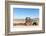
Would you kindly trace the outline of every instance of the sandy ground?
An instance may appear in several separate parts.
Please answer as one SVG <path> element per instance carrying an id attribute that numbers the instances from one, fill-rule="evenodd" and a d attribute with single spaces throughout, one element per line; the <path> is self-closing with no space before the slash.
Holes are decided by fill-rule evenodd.
<path id="1" fill-rule="evenodd" d="M 26 25 L 25 22 L 27 22 L 23 19 L 15 19 L 17 20 L 13 20 L 13 25 L 16 26 L 16 25 L 19 26 L 17 25 L 21 26 L 19 25 L 24 26 Z M 34 21 L 32 21 L 30 27 L 32 25 Z M 36 23 L 38 21 L 37 19 Z M 28 24 L 29 24 L 29 23 L 28 22 Z"/>

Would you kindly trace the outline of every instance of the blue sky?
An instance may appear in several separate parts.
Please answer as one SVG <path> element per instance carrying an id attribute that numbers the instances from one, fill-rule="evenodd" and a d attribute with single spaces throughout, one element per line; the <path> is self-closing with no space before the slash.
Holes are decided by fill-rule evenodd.
<path id="1" fill-rule="evenodd" d="M 34 18 L 38 18 L 39 16 L 39 9 L 31 8 L 13 8 L 13 15 L 14 19 L 25 19 L 27 17 Z"/>

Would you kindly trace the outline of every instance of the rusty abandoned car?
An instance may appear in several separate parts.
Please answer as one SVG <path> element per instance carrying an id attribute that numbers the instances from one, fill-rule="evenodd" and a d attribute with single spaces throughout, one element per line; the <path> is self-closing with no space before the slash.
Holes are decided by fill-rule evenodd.
<path id="1" fill-rule="evenodd" d="M 26 17 L 25 22 L 26 25 L 32 25 L 32 19 L 31 21 L 30 17 Z"/>

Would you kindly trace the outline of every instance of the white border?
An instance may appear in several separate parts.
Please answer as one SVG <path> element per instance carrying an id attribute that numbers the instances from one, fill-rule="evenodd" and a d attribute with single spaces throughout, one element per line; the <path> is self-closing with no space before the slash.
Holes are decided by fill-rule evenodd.
<path id="1" fill-rule="evenodd" d="M 10 30 L 11 32 L 15 32 L 15 31 L 33 31 L 33 30 L 42 30 L 42 6 L 32 6 L 32 5 L 10 5 Z M 39 18 L 41 18 L 39 19 L 39 26 L 27 26 L 27 27 L 24 26 L 24 27 L 23 26 L 20 27 L 20 26 L 16 27 L 13 28 L 13 8 L 34 8 L 37 9 L 37 8 L 41 10 L 39 10 Z M 21 28 L 22 27 L 22 28 Z"/>

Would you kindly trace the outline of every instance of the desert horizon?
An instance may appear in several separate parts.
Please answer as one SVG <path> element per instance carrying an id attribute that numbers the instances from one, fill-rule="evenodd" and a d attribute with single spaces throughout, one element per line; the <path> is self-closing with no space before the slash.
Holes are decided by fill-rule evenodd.
<path id="1" fill-rule="evenodd" d="M 13 22 L 14 27 L 16 25 L 21 25 L 21 26 L 25 25 L 25 21 L 26 23 L 25 19 L 14 19 Z M 38 23 L 39 22 L 39 18 L 33 18 L 35 19 L 31 19 L 33 25 L 33 22 L 37 22 Z"/>

